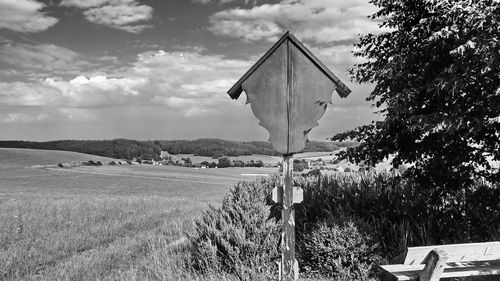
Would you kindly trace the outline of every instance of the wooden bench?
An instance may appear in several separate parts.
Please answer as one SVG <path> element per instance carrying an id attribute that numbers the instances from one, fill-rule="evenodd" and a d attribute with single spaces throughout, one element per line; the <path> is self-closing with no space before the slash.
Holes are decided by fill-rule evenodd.
<path id="1" fill-rule="evenodd" d="M 474 276 L 479 276 L 500 275 L 500 242 L 488 242 L 484 243 L 455 244 L 435 246 L 411 247 L 407 249 L 406 257 L 403 264 L 382 265 L 383 280 L 387 281 L 406 280 L 433 281 L 448 278 L 456 278 Z"/>

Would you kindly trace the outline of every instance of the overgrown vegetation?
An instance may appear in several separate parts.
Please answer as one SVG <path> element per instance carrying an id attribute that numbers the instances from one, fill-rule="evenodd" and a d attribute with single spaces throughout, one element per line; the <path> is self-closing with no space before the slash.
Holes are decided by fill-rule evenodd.
<path id="1" fill-rule="evenodd" d="M 316 224 L 312 230 L 306 233 L 302 233 L 302 239 L 299 245 L 299 262 L 306 275 L 314 277 L 337 277 L 342 276 L 354 280 L 364 281 L 369 279 L 369 270 L 372 264 L 378 260 L 376 249 L 378 244 L 373 242 L 369 233 L 360 231 L 353 221 L 343 221 L 337 220 L 337 222 L 327 221 Z"/>
<path id="2" fill-rule="evenodd" d="M 270 216 L 270 206 L 266 203 L 270 190 L 269 186 L 263 182 L 240 182 L 226 195 L 221 207 L 211 207 L 203 213 L 200 219 L 196 220 L 193 234 L 190 236 L 193 247 L 193 263 L 194 267 L 204 273 L 223 272 L 237 276 L 239 280 L 255 280 L 275 276 L 277 271 L 273 261 L 279 258 L 278 245 L 280 234 L 280 226 L 276 220 Z"/>
<path id="3" fill-rule="evenodd" d="M 373 277 L 370 270 L 375 263 L 401 262 L 407 247 L 415 246 L 490 241 L 500 240 L 500 189 L 498 185 L 482 181 L 477 182 L 469 188 L 470 192 L 436 201 L 417 183 L 392 173 L 352 173 L 326 176 L 296 177 L 295 184 L 304 187 L 304 202 L 295 205 L 298 257 L 301 266 L 302 276 L 340 280 L 368 280 Z M 276 235 L 277 227 L 271 230 L 268 224 L 268 213 L 275 221 L 281 218 L 281 210 L 278 204 L 269 202 L 270 188 L 279 182 L 275 177 L 259 183 L 240 184 L 227 196 L 223 207 L 209 209 L 197 223 L 194 242 L 195 264 L 205 272 L 222 271 L 236 276 L 241 280 L 247 280 L 251 276 L 259 276 L 271 267 L 271 256 L 277 254 L 269 249 L 276 249 L 276 241 L 264 242 L 261 234 Z M 260 249 L 266 254 L 265 258 L 254 256 L 259 243 L 268 250 Z"/>
<path id="4" fill-rule="evenodd" d="M 326 220 L 351 219 L 355 221 L 359 220 L 368 225 L 372 237 L 379 241 L 382 257 L 391 262 L 400 262 L 406 248 L 412 246 L 489 241 L 500 240 L 500 188 L 498 183 L 494 184 L 483 181 L 478 181 L 468 188 L 469 192 L 457 193 L 455 197 L 442 197 L 438 201 L 430 196 L 431 192 L 412 181 L 389 173 L 354 173 L 310 178 L 297 178 L 297 183 L 304 188 L 304 202 L 296 206 L 296 228 L 300 235 L 315 227 L 316 223 Z"/>
<path id="5" fill-rule="evenodd" d="M 227 195 L 220 206 L 213 206 L 203 212 L 194 225 L 185 221 L 197 216 L 201 206 L 198 201 L 171 200 L 163 197 L 115 196 L 108 198 L 97 196 L 82 196 L 78 198 L 18 197 L 0 197 L 0 279 L 79 280 L 268 280 L 277 274 L 280 208 L 270 201 L 271 188 L 279 182 L 276 176 L 262 181 L 238 183 Z M 304 187 L 304 201 L 296 206 L 297 254 L 301 267 L 301 276 L 342 280 L 369 280 L 369 269 L 372 263 L 380 261 L 391 262 L 401 261 L 406 247 L 450 243 L 491 241 L 500 239 L 500 189 L 498 185 L 478 182 L 470 188 L 471 193 L 455 198 L 445 198 L 436 205 L 415 183 L 392 174 L 353 173 L 329 176 L 295 177 L 295 184 Z M 190 240 L 183 238 L 188 232 Z"/>

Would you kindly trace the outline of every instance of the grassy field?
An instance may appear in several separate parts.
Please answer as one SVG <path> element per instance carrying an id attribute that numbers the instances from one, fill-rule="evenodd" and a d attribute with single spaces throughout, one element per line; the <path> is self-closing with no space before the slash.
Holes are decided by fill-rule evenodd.
<path id="1" fill-rule="evenodd" d="M 248 175 L 273 173 L 276 169 L 253 168 L 199 169 L 165 166 L 139 165 L 126 165 L 91 167 L 57 168 L 39 166 L 91 160 L 107 162 L 111 159 L 69 152 L 10 149 L 0 149 L 0 280 L 219 280 L 225 276 L 199 277 L 182 261 L 189 260 L 189 252 L 183 238 L 190 227 L 191 219 L 209 204 L 218 204 L 228 189 L 236 182 L 242 180 L 252 180 L 257 177 Z"/>

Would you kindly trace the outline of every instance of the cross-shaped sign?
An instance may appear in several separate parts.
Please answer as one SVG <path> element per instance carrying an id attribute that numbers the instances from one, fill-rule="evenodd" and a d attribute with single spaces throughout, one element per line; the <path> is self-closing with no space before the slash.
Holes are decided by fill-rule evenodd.
<path id="1" fill-rule="evenodd" d="M 284 156 L 283 163 L 282 192 L 274 192 L 283 197 L 276 200 L 283 203 L 282 218 L 283 222 L 281 247 L 282 251 L 281 276 L 282 280 L 294 280 L 298 277 L 294 269 L 295 261 L 295 229 L 293 203 L 299 201 L 293 199 L 294 192 L 292 175 L 293 165 L 293 154 L 304 151 L 308 132 L 318 125 L 318 120 L 323 116 L 328 103 L 332 104 L 331 95 L 334 90 L 344 99 L 351 91 L 293 35 L 287 31 L 270 50 L 251 67 L 228 92 L 232 99 L 237 99 L 244 90 L 247 95 L 247 103 L 251 104 L 252 111 L 261 124 L 270 134 L 270 140 L 274 149 Z"/>

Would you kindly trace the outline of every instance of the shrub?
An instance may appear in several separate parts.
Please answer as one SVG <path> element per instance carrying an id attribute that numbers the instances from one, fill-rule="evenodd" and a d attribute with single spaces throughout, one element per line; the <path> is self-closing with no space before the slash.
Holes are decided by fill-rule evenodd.
<path id="1" fill-rule="evenodd" d="M 293 171 L 296 172 L 300 172 L 304 171 L 304 168 L 305 170 L 307 164 L 302 162 L 293 162 Z"/>
<path id="2" fill-rule="evenodd" d="M 302 239 L 303 234 L 308 232 L 318 221 L 335 219 L 354 216 L 371 226 L 372 236 L 381 242 L 381 251 L 384 258 L 391 262 L 401 262 L 407 247 L 429 245 L 492 241 L 500 240 L 500 185 L 483 182 L 477 182 L 467 191 L 462 192 L 453 197 L 443 197 L 433 200 L 425 188 L 416 183 L 389 173 L 365 173 L 355 174 L 336 174 L 329 176 L 323 176 L 317 179 L 299 177 L 296 184 L 301 185 L 304 190 L 304 201 L 296 206 L 296 226 L 298 240 Z"/>
<path id="3" fill-rule="evenodd" d="M 231 163 L 230 164 L 230 159 L 226 157 L 222 157 L 218 159 L 218 162 L 217 167 L 219 168 L 223 168 L 230 167 Z"/>
<path id="4" fill-rule="evenodd" d="M 316 225 L 313 230 L 304 236 L 300 245 L 300 263 L 302 268 L 307 276 L 316 277 L 348 277 L 347 280 L 367 280 L 369 268 L 372 262 L 379 258 L 375 253 L 376 246 L 370 236 L 361 232 L 352 221 L 340 223 L 322 222 Z"/>
<path id="5" fill-rule="evenodd" d="M 319 177 L 321 176 L 321 172 L 320 169 L 314 169 L 308 172 L 303 174 L 304 177 Z"/>
<path id="6" fill-rule="evenodd" d="M 270 275 L 273 267 L 273 261 L 279 257 L 278 250 L 278 243 L 280 228 L 278 222 L 270 217 L 270 208 L 266 203 L 271 192 L 270 186 L 263 182 L 240 182 L 225 196 L 221 207 L 210 206 L 208 210 L 203 212 L 201 218 L 195 221 L 194 233 L 188 235 L 193 245 L 192 252 L 194 268 L 204 272 L 226 272 L 234 275 L 241 280 L 254 280 L 261 276 Z"/>

